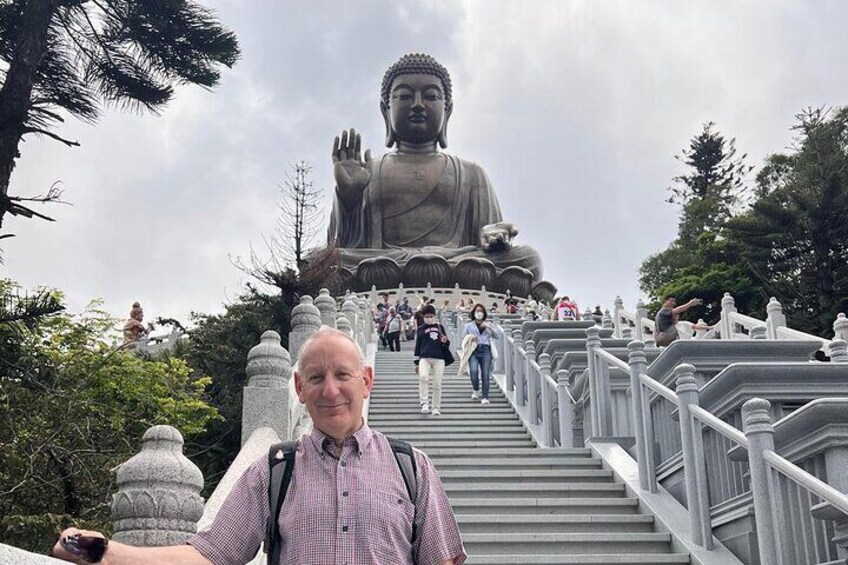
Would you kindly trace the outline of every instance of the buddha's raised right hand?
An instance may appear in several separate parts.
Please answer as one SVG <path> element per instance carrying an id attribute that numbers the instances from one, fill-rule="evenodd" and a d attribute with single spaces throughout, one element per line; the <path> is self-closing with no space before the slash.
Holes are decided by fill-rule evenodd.
<path id="1" fill-rule="evenodd" d="M 340 136 L 336 136 L 333 144 L 332 155 L 334 166 L 334 173 L 338 194 L 346 208 L 350 208 L 358 204 L 361 200 L 362 192 L 371 180 L 371 154 L 370 149 L 365 152 L 363 162 L 361 152 L 361 136 L 352 128 L 348 131 L 343 131 Z"/>

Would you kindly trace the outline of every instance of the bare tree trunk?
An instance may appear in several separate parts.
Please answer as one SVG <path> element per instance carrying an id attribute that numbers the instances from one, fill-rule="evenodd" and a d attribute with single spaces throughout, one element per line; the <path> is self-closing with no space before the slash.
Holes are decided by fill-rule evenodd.
<path id="1" fill-rule="evenodd" d="M 4 84 L 0 90 L 0 228 L 4 217 L 9 208 L 8 191 L 15 160 L 19 155 L 18 147 L 30 107 L 34 81 L 38 69 L 47 51 L 47 42 L 49 25 L 58 5 L 58 0 L 26 0 L 24 6 L 17 35 L 14 39 L 16 44 Z"/>

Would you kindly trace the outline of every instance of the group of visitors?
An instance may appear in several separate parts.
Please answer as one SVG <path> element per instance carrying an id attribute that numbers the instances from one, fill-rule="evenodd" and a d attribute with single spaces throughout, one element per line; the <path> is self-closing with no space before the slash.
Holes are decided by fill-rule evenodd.
<path id="1" fill-rule="evenodd" d="M 445 367 L 454 362 L 454 357 L 450 349 L 451 344 L 444 327 L 437 319 L 435 307 L 431 304 L 426 304 L 422 310 L 423 322 L 418 328 L 416 338 L 414 361 L 419 379 L 419 399 L 421 414 L 441 415 L 442 385 Z M 503 331 L 497 325 L 487 320 L 488 316 L 485 305 L 478 303 L 473 306 L 470 312 L 471 321 L 464 326 L 462 343 L 459 351 L 460 359 L 460 375 L 466 367 L 470 376 L 472 388 L 471 400 L 479 400 L 484 405 L 489 404 L 490 380 L 495 350 L 491 340 L 501 338 Z M 432 382 L 432 397 L 429 396 Z"/>

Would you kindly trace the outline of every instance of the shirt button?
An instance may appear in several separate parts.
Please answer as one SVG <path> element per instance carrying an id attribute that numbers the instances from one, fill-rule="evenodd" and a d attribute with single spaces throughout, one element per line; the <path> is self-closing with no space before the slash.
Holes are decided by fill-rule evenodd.
<path id="1" fill-rule="evenodd" d="M 342 494 L 343 497 L 347 497 L 349 496 L 349 492 L 348 491 L 344 491 Z"/>
<path id="2" fill-rule="evenodd" d="M 347 463 L 346 461 L 341 461 L 340 464 L 342 467 L 346 467 Z"/>
<path id="3" fill-rule="evenodd" d="M 342 527 L 342 532 L 348 532 L 348 526 L 346 525 Z"/>

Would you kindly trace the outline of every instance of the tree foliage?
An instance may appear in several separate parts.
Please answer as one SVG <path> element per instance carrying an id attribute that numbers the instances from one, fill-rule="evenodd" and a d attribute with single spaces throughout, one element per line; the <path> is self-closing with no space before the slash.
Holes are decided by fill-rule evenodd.
<path id="1" fill-rule="evenodd" d="M 58 527 L 72 523 L 109 532 L 109 506 L 114 487 L 112 470 L 138 452 L 142 435 L 152 425 L 169 423 L 188 437 L 202 433 L 218 412 L 206 402 L 204 391 L 210 380 L 192 375 L 189 366 L 182 359 L 146 360 L 108 346 L 115 321 L 93 304 L 78 317 L 62 312 L 39 317 L 23 330 L 0 322 L 0 541 L 42 553 L 54 542 Z M 8 281 L 1 281 L 0 297 L 19 292 L 17 287 Z"/>
<path id="2" fill-rule="evenodd" d="M 10 178 L 22 136 L 33 134 L 52 138 L 70 146 L 79 144 L 63 138 L 52 130 L 63 120 L 62 111 L 88 122 L 95 122 L 104 104 L 124 109 L 159 111 L 173 97 L 175 85 L 191 83 L 210 88 L 218 83 L 221 65 L 230 67 L 238 60 L 239 50 L 235 35 L 220 25 L 212 12 L 190 0 L 161 1 L 150 0 L 7 0 L 0 3 L 0 58 L 6 65 L 0 89 L 0 227 L 5 213 L 30 217 L 38 214 L 23 204 L 28 199 L 8 196 Z"/>
<path id="3" fill-rule="evenodd" d="M 222 419 L 210 423 L 207 431 L 187 441 L 186 452 L 203 471 L 205 479 L 205 497 L 211 493 L 241 448 L 242 392 L 247 383 L 246 371 L 247 355 L 252 347 L 259 344 L 262 333 L 272 329 L 281 335 L 283 347 L 287 347 L 290 324 L 290 309 L 281 295 L 265 295 L 249 285 L 246 291 L 232 303 L 227 305 L 223 313 L 212 315 L 195 313 L 192 317 L 192 328 L 185 352 L 180 354 L 198 375 L 208 375 L 210 382 L 207 391 L 210 401 L 220 412 Z"/>
<path id="4" fill-rule="evenodd" d="M 791 153 L 770 155 L 757 178 L 758 198 L 749 211 L 733 219 L 729 225 L 731 234 L 745 249 L 743 260 L 755 275 L 757 283 L 782 303 L 793 327 L 825 336 L 837 314 L 848 309 L 848 180 L 848 108 L 833 110 L 810 108 L 796 116 L 796 141 Z"/>
<path id="5" fill-rule="evenodd" d="M 738 306 L 748 312 L 757 306 L 759 297 L 744 266 L 739 263 L 740 248 L 726 240 L 725 231 L 726 223 L 743 201 L 745 189 L 744 179 L 751 169 L 744 161 L 746 155 L 736 156 L 735 138 L 728 140 L 716 130 L 714 122 L 706 122 L 702 130 L 676 158 L 688 167 L 685 173 L 674 177 L 675 185 L 671 187 L 668 202 L 681 205 L 681 216 L 678 229 L 678 236 L 668 248 L 647 258 L 640 267 L 639 280 L 640 286 L 653 300 L 650 310 L 656 310 L 664 295 L 675 295 L 680 302 L 696 297 L 704 299 L 704 308 L 690 313 L 702 317 L 709 322 L 715 322 L 720 312 L 720 301 L 724 292 L 735 291 Z"/>

